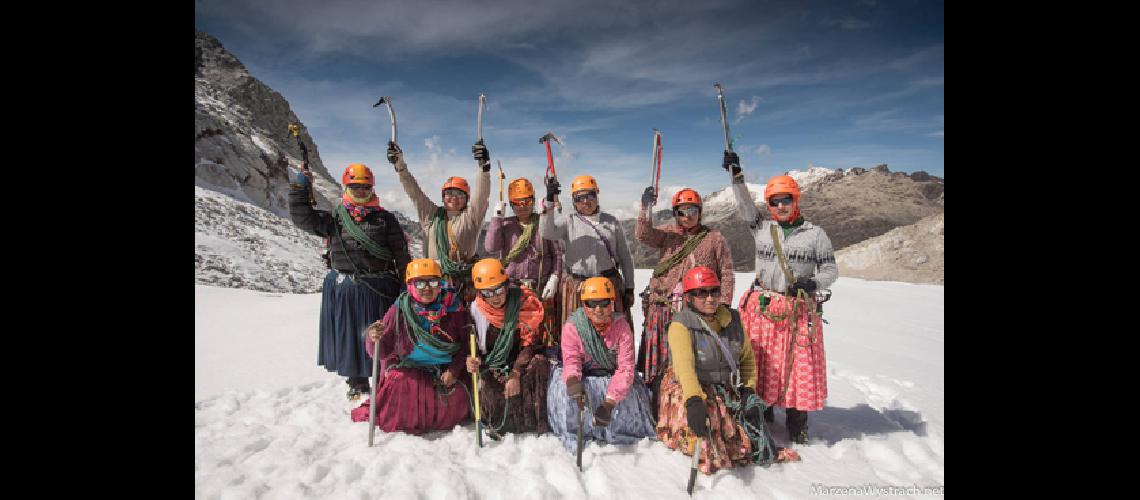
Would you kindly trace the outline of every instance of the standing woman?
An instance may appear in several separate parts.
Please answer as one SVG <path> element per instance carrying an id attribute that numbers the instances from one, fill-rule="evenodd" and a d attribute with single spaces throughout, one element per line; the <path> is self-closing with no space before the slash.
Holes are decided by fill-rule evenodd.
<path id="1" fill-rule="evenodd" d="M 374 191 L 375 180 L 371 170 L 363 164 L 350 164 L 341 176 L 346 191 L 333 213 L 314 209 L 309 201 L 309 192 L 312 188 L 311 173 L 304 164 L 289 192 L 289 211 L 293 223 L 301 229 L 325 238 L 329 270 L 323 283 L 318 356 L 318 365 L 347 378 L 349 400 L 356 401 L 369 392 L 370 363 L 364 345 L 363 331 L 386 311 L 400 292 L 404 269 L 410 258 L 404 233 L 393 214 L 382 208 Z"/>
<path id="2" fill-rule="evenodd" d="M 750 341 L 745 337 L 739 314 L 721 302 L 722 285 L 711 268 L 701 266 L 689 270 L 683 278 L 684 306 L 668 325 L 668 346 L 671 353 L 660 387 L 659 419 L 656 427 L 658 439 L 672 449 L 680 449 L 687 455 L 692 456 L 692 440 L 702 438 L 699 469 L 707 475 L 719 469 L 755 463 L 765 464 L 799 459 L 794 451 L 777 448 L 761 418 L 764 405 L 756 395 L 756 364 Z"/>
<path id="3" fill-rule="evenodd" d="M 545 315 L 542 328 L 543 342 L 550 344 L 557 344 L 561 324 L 556 303 L 560 271 L 563 264 L 561 242 L 543 238 L 538 230 L 540 216 L 535 211 L 535 191 L 530 181 L 524 178 L 516 178 L 508 184 L 508 199 L 515 217 L 506 217 L 506 202 L 497 206 L 484 238 L 484 247 L 488 253 L 498 255 L 501 262 L 506 266 L 506 275 L 535 292 L 540 293 Z"/>
<path id="4" fill-rule="evenodd" d="M 754 205 L 738 166 L 732 170 L 732 186 L 740 216 L 749 222 L 756 246 L 756 278 L 751 288 L 741 299 L 739 306 L 746 330 L 760 359 L 758 392 L 769 407 L 764 417 L 772 422 L 771 406 L 786 407 L 786 427 L 793 442 L 805 445 L 808 440 L 807 427 L 808 412 L 823 409 L 827 395 L 826 365 L 821 321 L 817 309 L 816 290 L 828 288 L 839 277 L 830 240 L 823 229 L 804 220 L 799 210 L 800 190 L 794 179 L 787 175 L 775 176 L 768 181 L 763 195 L 773 220 L 764 220 Z M 735 153 L 725 152 L 724 169 L 740 163 Z"/>
<path id="5" fill-rule="evenodd" d="M 415 259 L 408 264 L 406 272 L 406 288 L 380 321 L 373 323 L 367 330 L 369 356 L 380 356 L 381 368 L 385 374 L 376 391 L 376 425 L 385 432 L 402 431 L 413 435 L 435 430 L 449 430 L 469 416 L 469 391 L 464 381 L 469 317 L 459 298 L 452 289 L 444 287 L 439 264 L 429 259 Z M 369 418 L 369 402 L 365 403 L 352 411 L 352 420 L 367 422 Z M 373 343 L 380 338 L 379 352 L 373 352 Z"/>
<path id="6" fill-rule="evenodd" d="M 475 144 L 472 149 L 474 157 L 480 169 L 473 198 L 467 180 L 458 176 L 449 177 L 441 187 L 442 206 L 436 204 L 424 194 L 415 178 L 409 171 L 401 150 L 398 145 L 390 141 L 387 154 L 397 173 L 404 190 L 414 204 L 424 235 L 424 257 L 439 261 L 444 276 L 468 305 L 476 296 L 469 283 L 471 266 L 476 259 L 478 237 L 489 203 L 489 183 L 490 157 L 489 152 L 483 144 Z"/>
<path id="7" fill-rule="evenodd" d="M 592 277 L 583 282 L 580 298 L 583 305 L 574 311 L 563 327 L 561 350 L 563 365 L 553 371 L 547 397 L 550 427 L 568 450 L 576 452 L 579 411 L 589 412 L 584 420 L 583 433 L 586 440 L 600 440 L 614 444 L 632 444 L 643 438 L 654 436 L 653 416 L 648 389 L 635 373 L 632 331 L 620 313 L 614 312 L 614 289 L 611 281 L 603 277 Z"/>
<path id="8" fill-rule="evenodd" d="M 528 288 L 512 284 L 498 259 L 489 258 L 477 261 L 472 270 L 472 282 L 480 294 L 472 304 L 471 313 L 476 329 L 477 352 L 467 358 L 467 370 L 471 373 L 480 373 L 478 388 L 484 425 L 493 437 L 498 437 L 507 432 L 528 432 L 543 433 L 548 430 L 546 406 L 546 396 L 551 364 L 543 353 L 544 346 L 539 328 L 543 318 L 543 306 L 536 294 Z"/>
<path id="9" fill-rule="evenodd" d="M 634 299 L 634 266 L 621 224 L 614 216 L 600 210 L 598 198 L 599 186 L 593 176 L 583 175 L 574 178 L 571 185 L 575 212 L 565 218 L 556 218 L 553 210 L 555 197 L 560 191 L 560 183 L 554 178 L 548 179 L 546 196 L 540 229 L 542 238 L 559 241 L 563 244 L 565 268 L 563 276 L 560 325 L 564 323 L 581 305 L 579 300 L 580 286 L 586 279 L 593 277 L 605 277 L 610 281 L 614 290 L 620 290 L 622 295 L 614 297 L 616 311 L 620 311 L 632 332 L 633 328 L 629 311 Z"/>
<path id="10" fill-rule="evenodd" d="M 682 278 L 686 272 L 700 266 L 708 267 L 717 274 L 720 283 L 719 304 L 731 305 L 734 283 L 733 261 L 730 248 L 721 233 L 701 224 L 702 201 L 698 193 L 690 188 L 681 189 L 672 197 L 672 207 L 675 223 L 660 227 L 653 227 L 650 207 L 656 197 L 653 186 L 647 187 L 643 195 L 635 233 L 637 240 L 648 246 L 660 249 L 660 256 L 643 298 L 642 305 L 644 316 L 643 331 L 637 365 L 655 395 L 668 362 L 669 353 L 666 330 L 673 315 L 682 305 Z"/>

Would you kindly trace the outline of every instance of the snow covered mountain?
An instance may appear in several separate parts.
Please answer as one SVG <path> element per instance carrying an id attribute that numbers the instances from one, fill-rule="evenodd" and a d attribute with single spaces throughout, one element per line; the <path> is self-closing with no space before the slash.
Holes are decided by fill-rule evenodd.
<path id="1" fill-rule="evenodd" d="M 300 169 L 301 151 L 287 127 L 292 123 L 300 124 L 300 138 L 308 145 L 310 166 L 315 176 L 317 209 L 331 211 L 332 203 L 339 203 L 342 186 L 327 172 L 320 159 L 319 150 L 283 97 L 249 74 L 243 66 L 210 35 L 196 31 L 195 108 L 195 237 L 196 283 L 276 292 L 307 293 L 319 291 L 327 269 L 321 257 L 325 249 L 322 239 L 296 228 L 288 217 L 288 184 Z M 421 254 L 422 228 L 398 212 L 393 213 L 410 239 L 412 255 Z"/>

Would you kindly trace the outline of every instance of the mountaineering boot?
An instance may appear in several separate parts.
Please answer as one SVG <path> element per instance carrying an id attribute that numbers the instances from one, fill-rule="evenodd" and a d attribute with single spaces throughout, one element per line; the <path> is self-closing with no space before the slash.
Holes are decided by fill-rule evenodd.
<path id="1" fill-rule="evenodd" d="M 348 377 L 346 383 L 349 384 L 350 388 L 347 393 L 347 398 L 351 401 L 357 401 L 359 400 L 370 392 L 370 386 L 366 377 Z"/>
<path id="2" fill-rule="evenodd" d="M 770 406 L 762 413 L 766 422 L 770 423 L 774 422 L 774 407 Z"/>
<path id="3" fill-rule="evenodd" d="M 808 440 L 807 427 L 808 412 L 804 411 L 800 411 L 794 408 L 786 408 L 786 426 L 789 433 L 789 439 L 793 442 L 799 444 L 807 444 Z"/>

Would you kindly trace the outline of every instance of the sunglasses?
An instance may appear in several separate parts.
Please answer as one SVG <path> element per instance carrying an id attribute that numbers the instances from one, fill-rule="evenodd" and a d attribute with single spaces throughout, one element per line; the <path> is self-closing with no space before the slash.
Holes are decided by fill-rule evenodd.
<path id="1" fill-rule="evenodd" d="M 443 191 L 443 197 L 448 197 L 465 199 L 467 198 L 467 194 L 460 190 L 452 189 Z"/>
<path id="2" fill-rule="evenodd" d="M 507 286 L 503 285 L 493 289 L 479 290 L 480 294 L 484 297 L 489 298 L 497 295 L 501 295 L 506 292 Z"/>
<path id="3" fill-rule="evenodd" d="M 573 198 L 574 202 L 582 202 L 596 200 L 597 198 L 597 194 L 593 192 L 590 192 L 578 195 L 574 195 Z"/>
<path id="4" fill-rule="evenodd" d="M 372 185 L 362 184 L 349 184 L 347 187 L 352 190 L 364 190 L 371 189 Z"/>
<path id="5" fill-rule="evenodd" d="M 706 298 L 708 297 L 719 298 L 721 292 L 719 288 L 713 288 L 709 289 L 696 289 L 689 292 L 693 297 L 698 298 Z"/>
<path id="6" fill-rule="evenodd" d="M 593 308 L 595 309 L 608 307 L 612 303 L 612 299 L 601 299 L 597 300 L 588 300 L 582 302 L 586 308 Z"/>
<path id="7" fill-rule="evenodd" d="M 435 288 L 439 288 L 441 285 L 441 281 L 438 279 L 433 279 L 429 280 L 413 280 L 414 287 L 418 290 L 423 290 L 429 287 L 434 289 Z"/>
<path id="8" fill-rule="evenodd" d="M 777 206 L 781 204 L 793 204 L 793 196 L 786 196 L 784 197 L 774 197 L 769 199 L 768 204 L 773 207 Z"/>
<path id="9" fill-rule="evenodd" d="M 679 217 L 683 216 L 687 216 L 691 217 L 699 214 L 701 210 L 699 206 L 689 206 L 687 207 L 678 207 L 673 210 L 674 216 Z"/>
<path id="10" fill-rule="evenodd" d="M 515 200 L 511 200 L 510 203 L 513 206 L 530 206 L 534 204 L 534 198 L 527 198 L 525 199 Z"/>

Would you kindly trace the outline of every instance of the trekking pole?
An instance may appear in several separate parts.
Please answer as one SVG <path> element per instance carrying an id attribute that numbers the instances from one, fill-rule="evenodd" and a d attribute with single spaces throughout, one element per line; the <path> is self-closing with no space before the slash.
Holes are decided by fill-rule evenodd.
<path id="1" fill-rule="evenodd" d="M 698 470 L 701 445 L 701 438 L 698 437 L 695 442 L 694 448 L 693 450 L 691 466 L 689 478 L 687 486 L 687 492 L 689 496 L 691 496 L 694 488 Z"/>
<path id="2" fill-rule="evenodd" d="M 391 142 L 397 143 L 397 128 L 396 117 L 393 110 L 390 96 L 382 96 L 373 107 L 377 107 L 385 103 L 390 116 L 391 126 Z"/>
<path id="3" fill-rule="evenodd" d="M 550 140 L 553 140 L 561 144 L 561 142 L 551 131 L 539 138 L 539 142 L 545 145 L 548 162 L 548 168 L 544 176 L 544 184 L 547 179 L 553 178 L 557 181 L 557 176 L 554 167 L 554 162 L 550 144 Z M 560 202 L 560 198 L 556 194 L 555 203 L 558 213 L 562 213 L 562 206 Z"/>
<path id="4" fill-rule="evenodd" d="M 724 90 L 720 83 L 715 83 L 714 86 L 717 91 L 717 98 L 719 102 L 720 117 L 723 126 L 725 150 L 727 152 L 733 152 L 732 145 L 730 138 L 729 125 L 727 121 L 726 101 L 724 95 Z M 729 170 L 730 179 L 732 177 L 732 169 L 730 165 Z"/>
<path id="5" fill-rule="evenodd" d="M 659 197 L 659 185 L 661 165 L 661 135 L 657 128 L 653 129 L 654 134 L 652 154 L 651 175 L 650 185 L 654 187 L 654 194 L 652 206 L 656 205 Z"/>
<path id="6" fill-rule="evenodd" d="M 472 391 L 474 403 L 476 430 L 476 440 L 479 447 L 482 449 L 483 445 L 481 427 L 481 418 L 478 387 L 478 373 L 472 373 Z M 470 336 L 470 344 L 472 356 L 474 356 L 476 352 L 476 340 L 475 333 L 473 330 Z"/>
<path id="7" fill-rule="evenodd" d="M 372 448 L 374 439 L 375 427 L 376 401 L 376 395 L 378 392 L 378 380 L 379 350 L 379 344 L 380 340 L 378 337 L 374 344 L 373 356 L 372 383 L 370 400 L 369 421 L 369 429 L 368 446 Z"/>
<path id="8" fill-rule="evenodd" d="M 306 146 L 299 136 L 300 129 L 298 124 L 292 122 L 288 127 L 291 134 L 295 137 L 303 156 L 303 162 L 301 168 L 303 172 L 307 173 L 311 172 L 308 163 L 308 151 Z M 315 207 L 315 194 L 314 196 L 315 185 L 310 187 L 309 194 L 309 198 L 310 206 Z"/>

